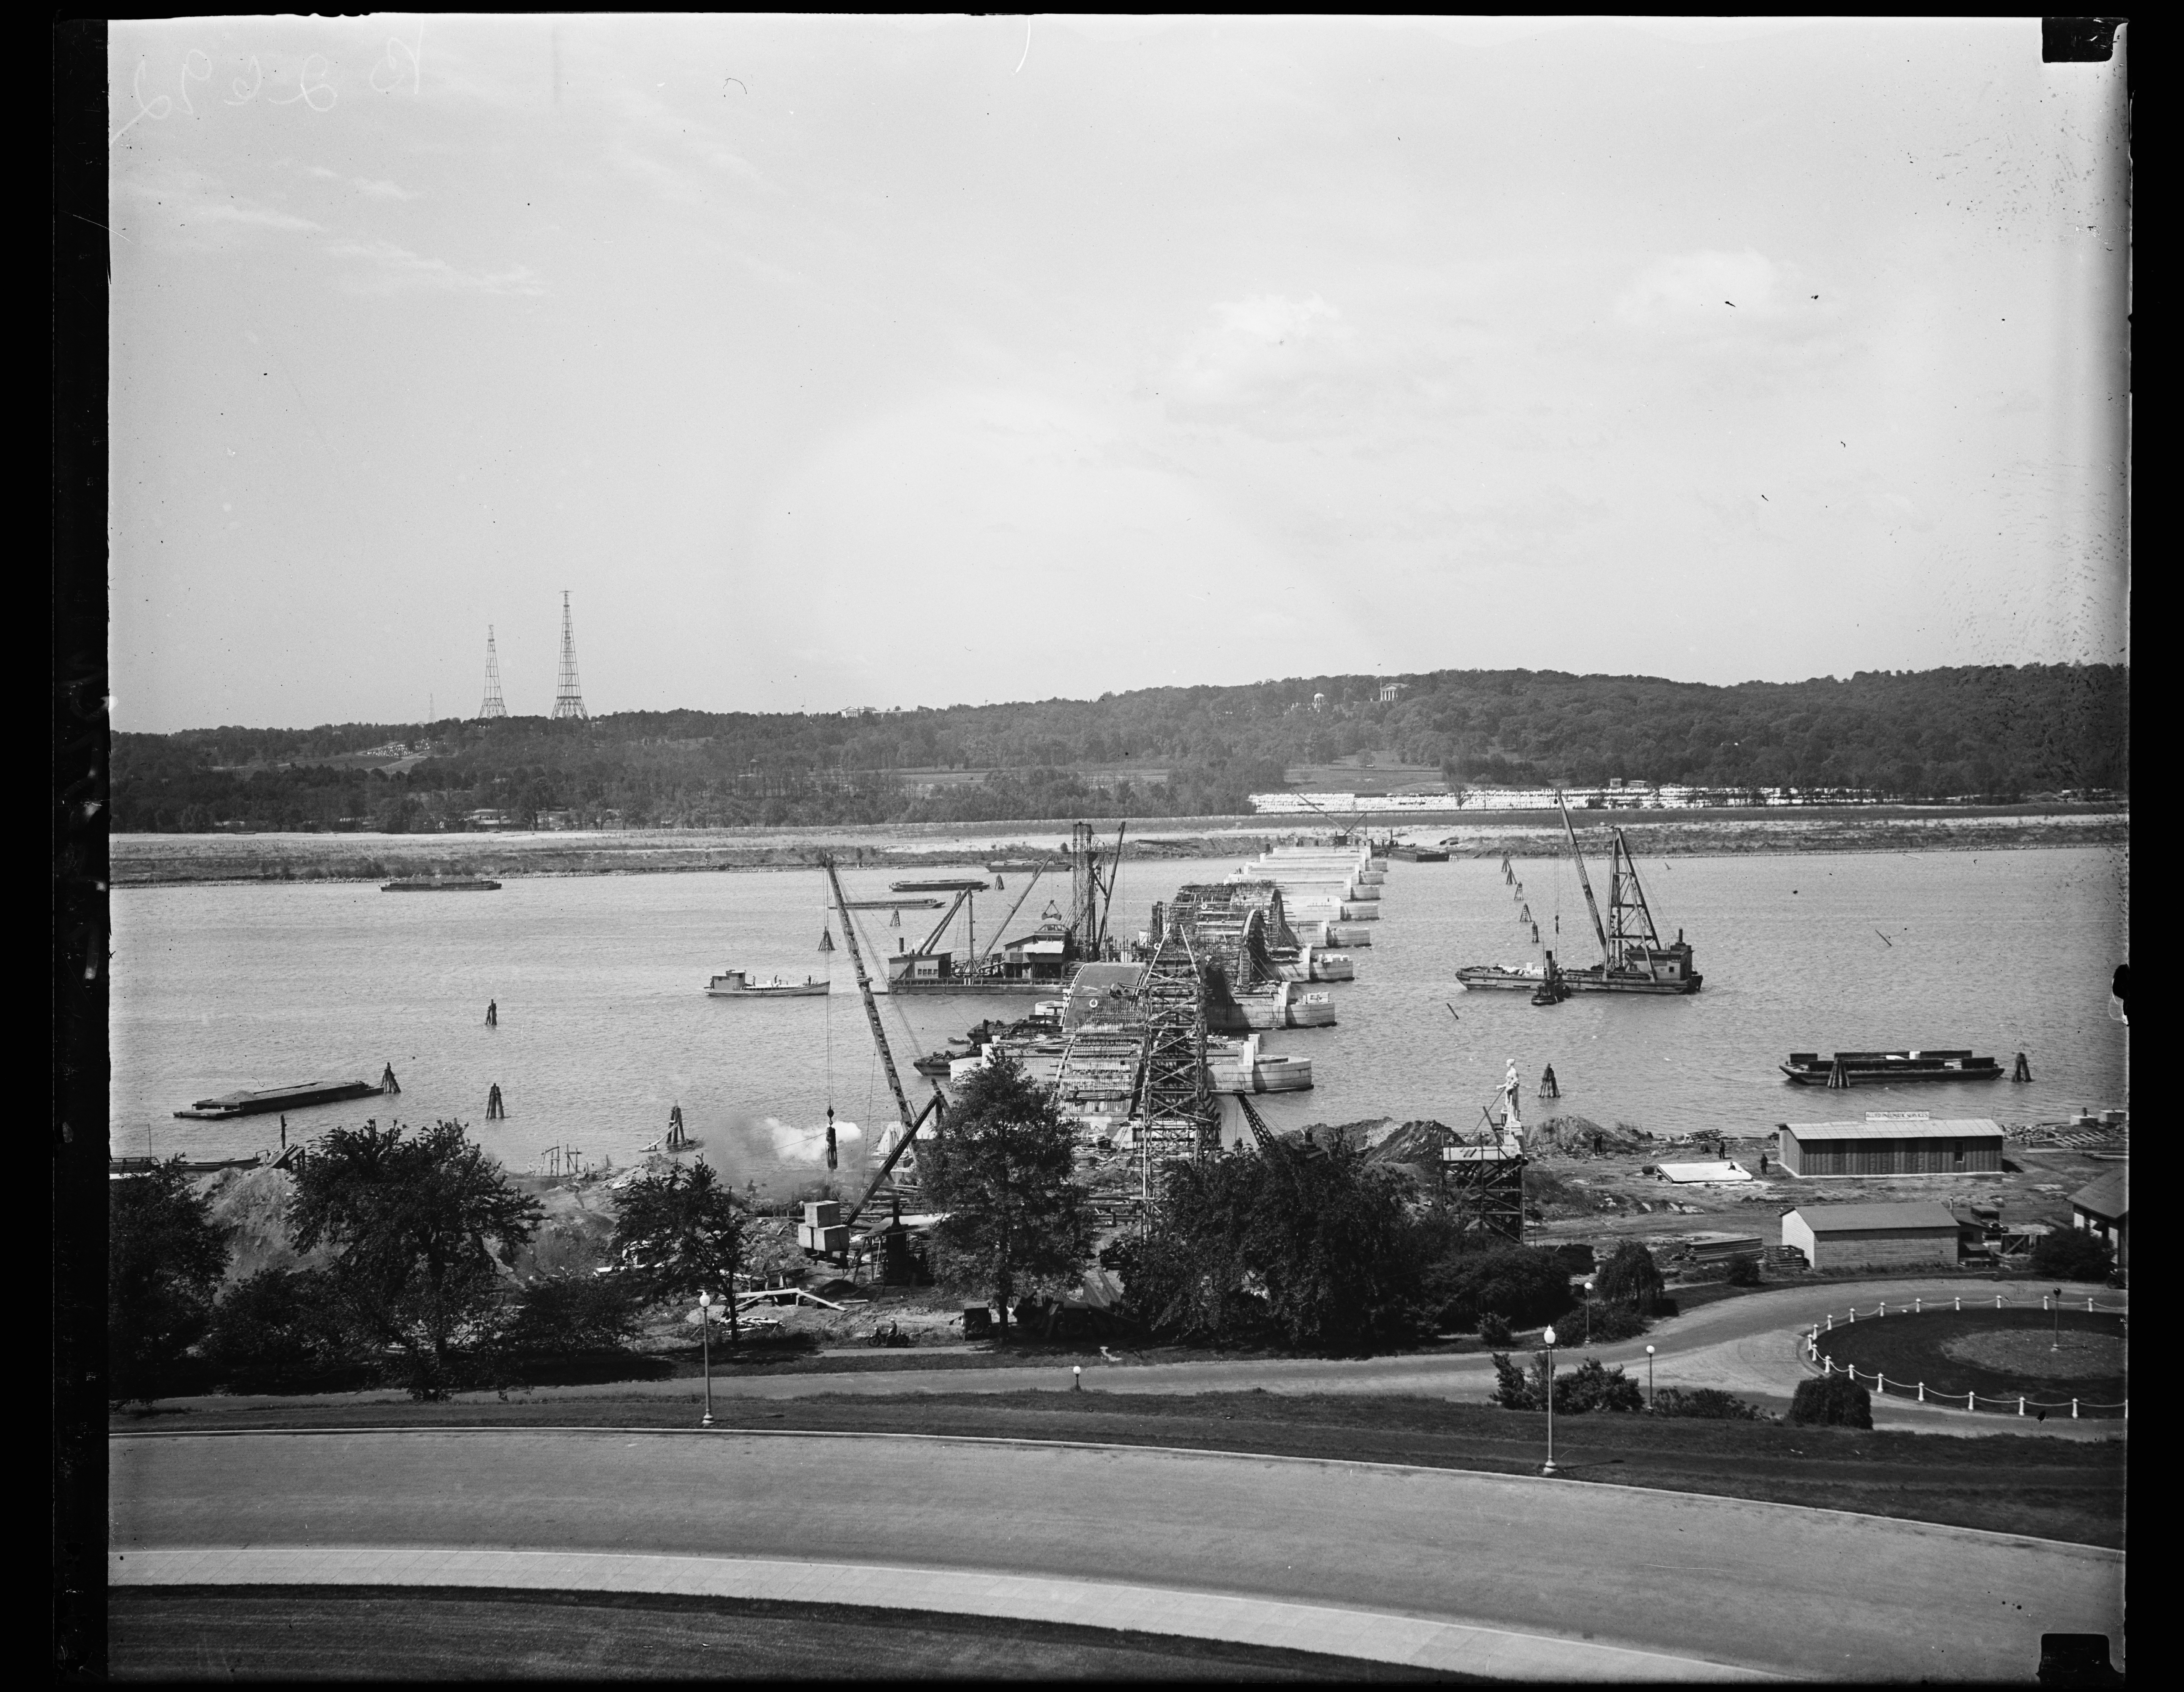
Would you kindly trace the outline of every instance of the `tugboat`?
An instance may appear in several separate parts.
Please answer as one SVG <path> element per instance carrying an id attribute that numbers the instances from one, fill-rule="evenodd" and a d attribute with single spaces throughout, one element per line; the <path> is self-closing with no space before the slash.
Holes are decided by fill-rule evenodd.
<path id="1" fill-rule="evenodd" d="M 1545 951 L 1542 977 L 1531 995 L 1530 1002 L 1536 1006 L 1548 1006 L 1561 1003 L 1568 997 L 1570 989 L 1555 962 L 1552 949 Z"/>
<path id="2" fill-rule="evenodd" d="M 1519 988 L 1544 992 L 1551 977 L 1559 980 L 1566 993 L 1607 993 L 1685 995 L 1698 993 L 1704 979 L 1695 969 L 1693 949 L 1680 931 L 1673 945 L 1662 943 L 1622 829 L 1612 829 L 1609 916 L 1603 924 L 1566 805 L 1557 794 L 1571 850 L 1603 961 L 1581 969 L 1535 968 L 1502 965 L 1467 966 L 1456 971 L 1458 982 L 1467 988 Z"/>
<path id="3" fill-rule="evenodd" d="M 807 976 L 803 983 L 790 982 L 776 976 L 761 982 L 753 980 L 747 970 L 729 969 L 711 977 L 705 991 L 711 997 L 738 997 L 787 998 L 827 995 L 830 990 L 830 982 Z"/>

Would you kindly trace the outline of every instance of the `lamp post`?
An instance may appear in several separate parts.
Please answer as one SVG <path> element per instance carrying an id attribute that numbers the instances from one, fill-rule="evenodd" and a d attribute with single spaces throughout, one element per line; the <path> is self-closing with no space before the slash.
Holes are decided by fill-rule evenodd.
<path id="1" fill-rule="evenodd" d="M 1595 1282 L 1594 1277 L 1588 1277 L 1583 1284 L 1585 1303 L 1585 1344 L 1590 1344 L 1590 1315 Z"/>
<path id="2" fill-rule="evenodd" d="M 704 1409 L 700 1426 L 707 1428 L 713 1425 L 710 1374 L 710 1332 L 712 1318 L 713 1305 L 709 1291 L 701 1291 L 699 1296 L 697 1315 L 701 1331 L 701 1353 L 704 1377 Z"/>
<path id="3" fill-rule="evenodd" d="M 1542 1339 L 1546 1350 L 1546 1389 L 1547 1422 L 1546 1428 L 1546 1459 L 1540 1472 L 1543 1475 L 1551 1477 L 1557 1472 L 1552 1456 L 1554 1349 L 1557 1344 L 1557 1335 L 1552 1326 L 1543 1331 Z"/>
<path id="4" fill-rule="evenodd" d="M 2051 1352 L 2059 1350 L 2059 1316 L 2061 1300 L 2061 1290 L 2059 1286 L 2053 1290 L 2052 1308 L 2053 1312 L 2051 1341 Z"/>
<path id="5" fill-rule="evenodd" d="M 1650 1344 L 1646 1348 L 1648 1366 L 1647 1406 L 1649 1412 L 1654 1408 L 1654 1366 L 1655 1346 Z"/>

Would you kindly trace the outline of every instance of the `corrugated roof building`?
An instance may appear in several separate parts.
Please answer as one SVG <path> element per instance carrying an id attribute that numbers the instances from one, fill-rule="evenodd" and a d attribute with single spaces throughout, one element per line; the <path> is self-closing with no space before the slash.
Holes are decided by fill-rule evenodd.
<path id="1" fill-rule="evenodd" d="M 2004 1133 L 1998 1124 L 1989 1119 L 1935 1121 L 1926 1113 L 1869 1113 L 1862 1122 L 1777 1126 L 1784 1173 L 1802 1177 L 1992 1174 L 2002 1172 Z"/>
<path id="2" fill-rule="evenodd" d="M 2107 1241 L 2114 1248 L 2116 1266 L 2124 1267 L 2127 1260 L 2128 1173 L 2126 1166 L 2101 1177 L 2070 1197 L 2074 1226 Z"/>
<path id="3" fill-rule="evenodd" d="M 1793 1210 L 1781 1217 L 1781 1244 L 1801 1250 L 1814 1270 L 1932 1265 L 1953 1267 L 1958 1262 L 1959 1225 L 1953 1213 L 1939 1202 L 1914 1202 L 1813 1205 Z"/>

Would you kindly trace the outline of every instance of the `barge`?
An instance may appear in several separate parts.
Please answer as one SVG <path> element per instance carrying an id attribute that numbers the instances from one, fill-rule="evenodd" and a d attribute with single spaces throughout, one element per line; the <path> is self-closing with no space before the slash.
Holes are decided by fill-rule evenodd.
<path id="1" fill-rule="evenodd" d="M 1892 1084 L 1908 1082 L 1947 1082 L 2000 1079 L 2003 1071 L 1992 1057 L 1976 1056 L 1970 1051 L 1925 1049 L 1886 1051 L 1841 1051 L 1825 1055 L 1812 1052 L 1793 1053 L 1780 1069 L 1795 1084 L 1839 1088 L 1858 1084 Z"/>
<path id="2" fill-rule="evenodd" d="M 177 1118 L 203 1121 L 225 1121 L 245 1116 L 294 1110 L 320 1104 L 344 1101 L 382 1094 L 384 1088 L 361 1082 L 315 1083 L 259 1091 L 244 1091 L 197 1100 L 189 1107 L 172 1113 Z"/>
<path id="3" fill-rule="evenodd" d="M 480 891 L 499 890 L 503 885 L 499 881 L 478 877 L 411 877 L 397 878 L 383 884 L 381 890 L 387 893 L 420 891 Z"/>

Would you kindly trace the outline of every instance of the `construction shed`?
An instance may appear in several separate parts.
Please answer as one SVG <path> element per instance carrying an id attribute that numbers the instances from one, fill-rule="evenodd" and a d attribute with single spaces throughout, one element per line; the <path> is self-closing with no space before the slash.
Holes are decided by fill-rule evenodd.
<path id="1" fill-rule="evenodd" d="M 2117 1266 L 2125 1266 L 2127 1261 L 2128 1173 L 2126 1166 L 2101 1177 L 2070 1197 L 2074 1226 L 2108 1242 L 2114 1248 Z"/>
<path id="2" fill-rule="evenodd" d="M 1946 1206 L 1930 1201 L 1814 1205 L 1792 1210 L 1781 1217 L 1781 1244 L 1801 1252 L 1814 1270 L 1928 1265 L 1954 1266 L 1958 1258 L 1959 1222 Z"/>
<path id="3" fill-rule="evenodd" d="M 1861 1122 L 1777 1126 L 1780 1162 L 1785 1174 L 1806 1178 L 2002 1173 L 2004 1133 L 1997 1123 L 1987 1119 L 1936 1121 L 1925 1113 L 1870 1113 Z"/>

